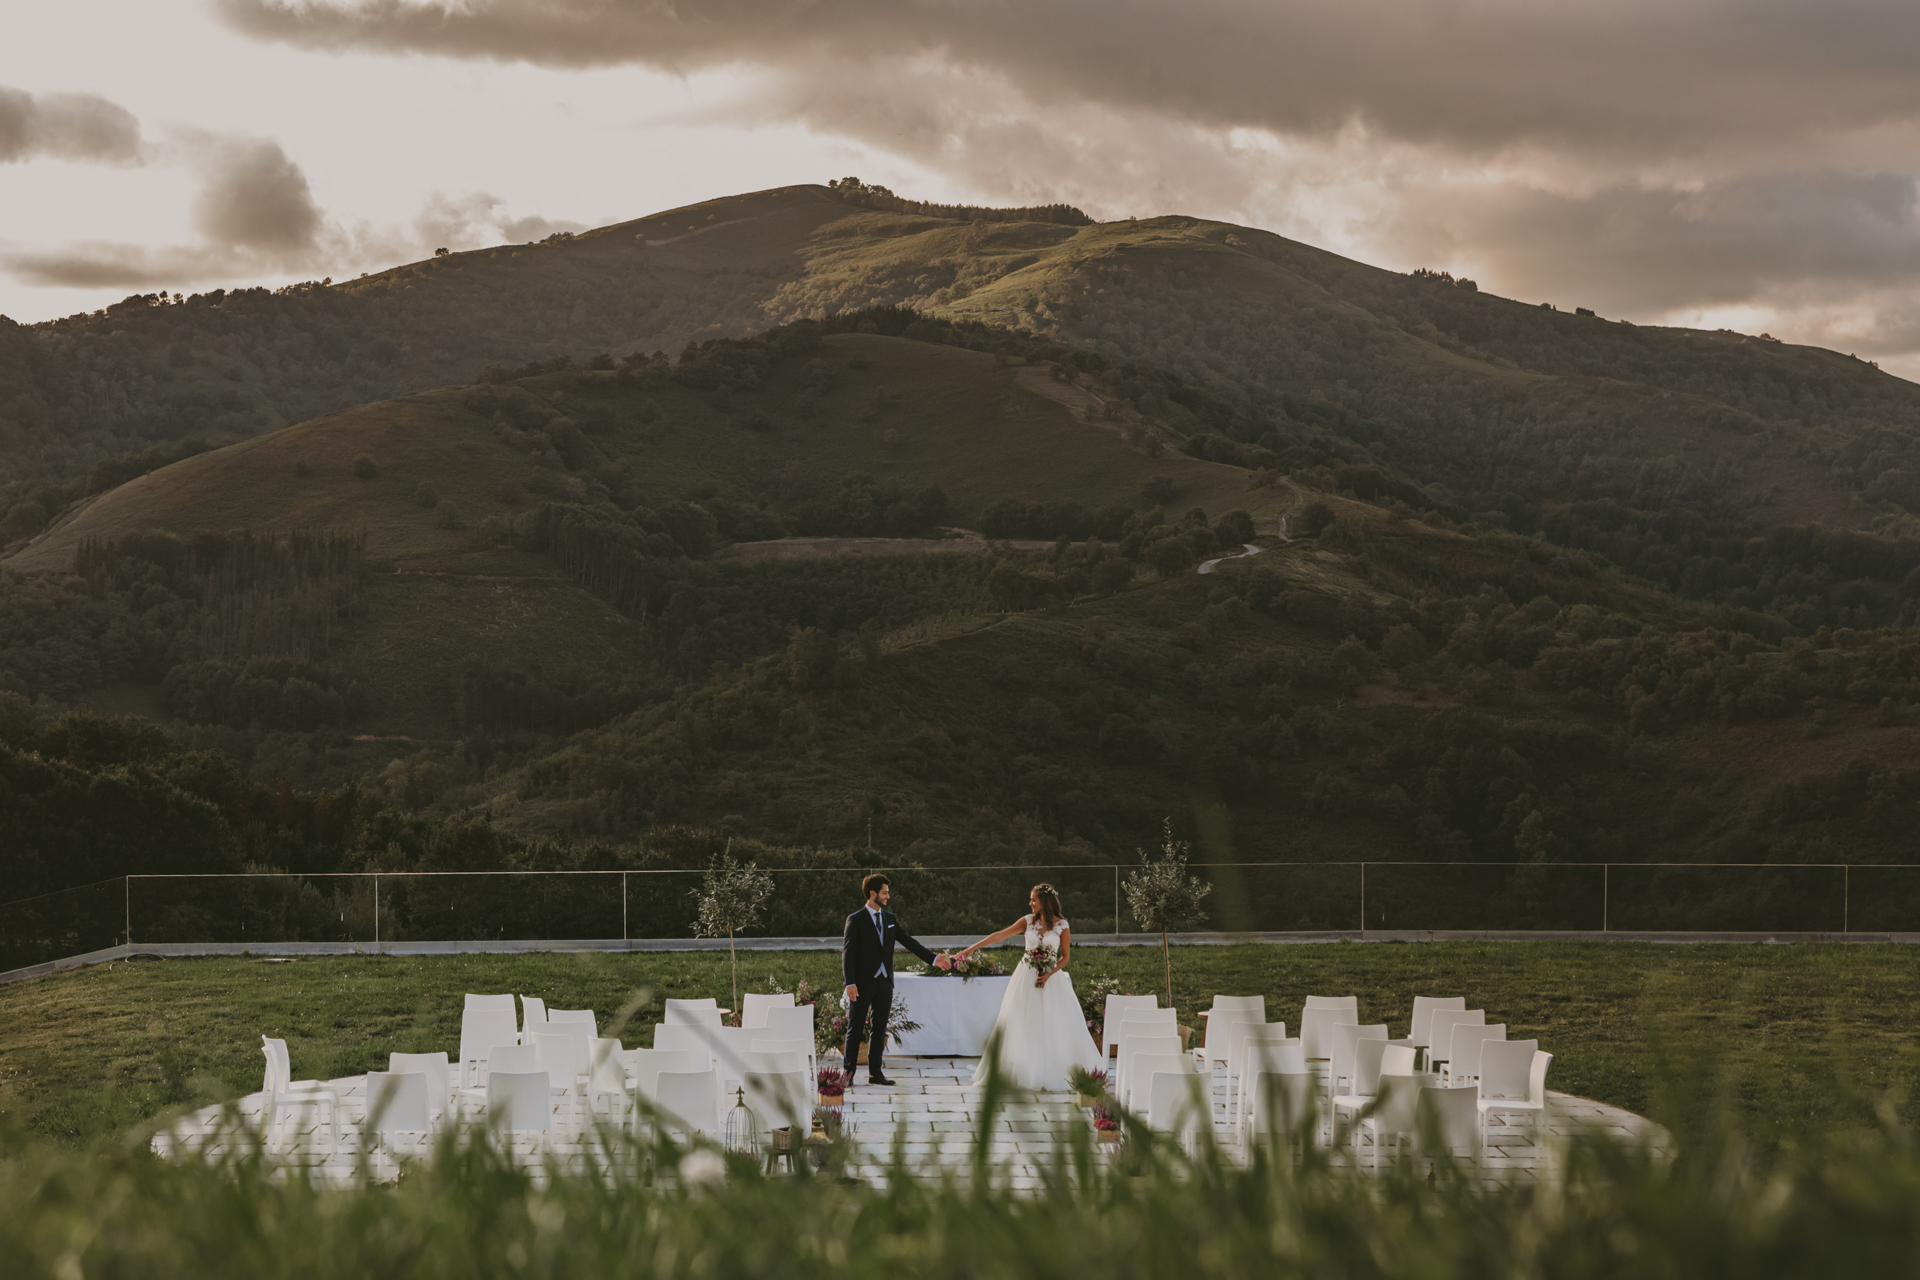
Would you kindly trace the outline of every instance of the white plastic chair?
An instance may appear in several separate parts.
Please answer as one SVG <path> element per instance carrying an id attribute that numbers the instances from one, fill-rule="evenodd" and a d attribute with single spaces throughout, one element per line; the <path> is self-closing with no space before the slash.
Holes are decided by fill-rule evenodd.
<path id="1" fill-rule="evenodd" d="M 284 1039 L 262 1036 L 262 1052 L 266 1062 L 263 1080 L 263 1120 L 269 1146 L 283 1120 L 302 1110 L 324 1106 L 327 1110 L 332 1149 L 337 1152 L 340 1148 L 338 1092 L 328 1084 L 315 1080 L 292 1080 L 290 1058 Z"/>
<path id="2" fill-rule="evenodd" d="M 1389 1037 L 1387 1024 L 1351 1024 L 1338 1024 L 1330 1028 L 1331 1050 L 1329 1055 L 1330 1067 L 1330 1082 L 1336 1093 L 1352 1077 L 1356 1046 L 1361 1039 L 1377 1039 L 1385 1042 Z"/>
<path id="3" fill-rule="evenodd" d="M 695 1050 L 640 1049 L 633 1051 L 635 1060 L 634 1089 L 636 1098 L 651 1106 L 658 1106 L 658 1077 L 665 1072 L 688 1074 L 711 1070 L 711 1064 L 705 1049 Z"/>
<path id="4" fill-rule="evenodd" d="M 718 1131 L 719 1095 L 717 1074 L 711 1070 L 696 1072 L 660 1072 L 657 1078 L 656 1101 L 657 1121 L 666 1132 L 691 1136 L 695 1134 L 713 1134 Z"/>
<path id="5" fill-rule="evenodd" d="M 433 1053 L 411 1054 L 390 1052 L 388 1072 L 394 1074 L 419 1073 L 426 1076 L 430 1107 L 438 1125 L 452 1122 L 450 1066 L 447 1054 L 443 1051 Z"/>
<path id="6" fill-rule="evenodd" d="M 1157 997 L 1152 995 L 1108 995 L 1102 1017 L 1102 1057 L 1111 1060 L 1117 1049 L 1120 1024 L 1124 1019 L 1126 1012 L 1151 1010 L 1157 1008 Z"/>
<path id="7" fill-rule="evenodd" d="M 1480 1071 L 1484 1046 L 1490 1041 L 1506 1041 L 1506 1024 L 1469 1025 L 1455 1026 L 1445 1075 L 1448 1087 L 1461 1087 L 1476 1084 Z"/>
<path id="8" fill-rule="evenodd" d="M 516 1013 L 513 993 L 497 994 L 481 994 L 467 993 L 465 997 L 464 1012 L 499 1012 Z"/>
<path id="9" fill-rule="evenodd" d="M 522 1009 L 522 1032 L 524 1036 L 544 1027 L 547 1020 L 547 1010 L 542 998 L 522 995 L 521 999 Z"/>
<path id="10" fill-rule="evenodd" d="M 420 1072 L 391 1072 L 369 1071 L 366 1075 L 366 1108 L 363 1130 L 377 1146 L 388 1133 L 404 1133 L 417 1135 L 413 1144 L 417 1150 L 430 1137 L 433 1127 L 433 1110 L 427 1073 Z"/>
<path id="11" fill-rule="evenodd" d="M 574 1025 L 585 1024 L 588 1029 L 584 1035 L 590 1038 L 598 1035 L 596 1012 L 589 1009 L 571 1010 L 547 1009 L 546 1014 L 546 1030 L 554 1031 L 559 1029 L 560 1024 Z"/>
<path id="12" fill-rule="evenodd" d="M 1439 1077 L 1431 1073 L 1412 1073 L 1411 1067 L 1415 1052 L 1411 1047 L 1389 1046 L 1388 1055 L 1397 1059 L 1398 1054 L 1404 1052 L 1404 1062 L 1408 1069 L 1406 1073 L 1383 1070 L 1379 1079 L 1378 1107 L 1361 1121 L 1360 1127 L 1371 1135 L 1372 1169 L 1377 1175 L 1387 1140 L 1392 1138 L 1397 1148 L 1401 1141 L 1413 1135 L 1420 1092 L 1425 1087 L 1439 1087 Z"/>
<path id="13" fill-rule="evenodd" d="M 1223 1059 L 1227 1052 L 1227 1041 L 1235 1021 L 1265 1022 L 1265 996 L 1228 996 L 1216 994 L 1211 1009 L 1202 1014 L 1207 1021 L 1200 1055 L 1210 1064 Z"/>
<path id="14" fill-rule="evenodd" d="M 1347 1091 L 1333 1095 L 1330 1104 L 1331 1118 L 1336 1130 L 1343 1111 L 1359 1112 L 1374 1102 L 1378 1095 L 1384 1055 L 1391 1046 L 1387 1040 L 1370 1038 L 1356 1042 L 1352 1072 Z M 1349 1132 L 1349 1142 L 1357 1142 L 1357 1129 Z M 1413 1064 L 1410 1058 L 1405 1065 L 1411 1071 Z"/>
<path id="15" fill-rule="evenodd" d="M 604 1104 L 609 1123 L 621 1123 L 632 1105 L 633 1095 L 627 1077 L 624 1047 L 619 1039 L 596 1038 L 590 1041 L 590 1061 L 587 1076 L 587 1106 L 590 1114 L 598 1114 Z"/>
<path id="16" fill-rule="evenodd" d="M 1409 1038 L 1418 1049 L 1427 1050 L 1431 1045 L 1429 1034 L 1431 1016 L 1437 1009 L 1464 1011 L 1466 1007 L 1465 997 L 1437 997 L 1415 996 L 1410 1022 Z"/>
<path id="17" fill-rule="evenodd" d="M 488 1073 L 524 1074 L 542 1069 L 537 1047 L 533 1045 L 499 1045 L 492 1049 L 487 1060 Z"/>
<path id="18" fill-rule="evenodd" d="M 1160 1027 L 1126 1032 L 1121 1038 L 1115 1079 L 1109 1081 L 1109 1090 L 1115 1097 L 1125 1099 L 1132 1080 L 1133 1060 L 1143 1054 L 1176 1054 L 1180 1052 L 1180 1044 L 1177 1035 L 1160 1034 Z"/>
<path id="19" fill-rule="evenodd" d="M 1324 1009 L 1343 1010 L 1354 1014 L 1357 1020 L 1358 1004 L 1357 996 L 1306 996 L 1302 1009 Z"/>
<path id="20" fill-rule="evenodd" d="M 792 1066 L 782 1066 L 776 1069 L 783 1073 L 789 1070 L 801 1071 L 811 1077 L 811 1042 L 803 1040 L 781 1040 L 756 1037 L 751 1042 L 751 1053 L 762 1055 L 768 1055 L 792 1062 Z"/>
<path id="21" fill-rule="evenodd" d="M 1429 1071 L 1438 1071 L 1450 1050 L 1454 1027 L 1461 1024 L 1484 1025 L 1486 1021 L 1484 1010 L 1461 1010 L 1435 1009 L 1429 1017 L 1427 1054 L 1428 1058 L 1426 1066 Z"/>
<path id="22" fill-rule="evenodd" d="M 809 1072 L 818 1074 L 818 1050 L 816 1034 L 815 1006 L 807 1005 L 792 1007 L 774 1007 L 766 1011 L 764 1031 L 765 1037 L 788 1041 L 803 1041 L 807 1047 Z"/>
<path id="23" fill-rule="evenodd" d="M 592 1045 L 599 1037 L 579 1036 L 563 1031 L 534 1032 L 531 1038 L 540 1056 L 542 1069 L 554 1074 L 556 1082 L 573 1090 L 578 1077 L 589 1073 L 592 1056 Z"/>
<path id="24" fill-rule="evenodd" d="M 1331 1055 L 1331 1028 L 1336 1025 L 1357 1025 L 1357 1012 L 1343 1005 L 1309 1005 L 1303 1011 L 1299 1032 L 1308 1060 L 1328 1060 Z"/>
<path id="25" fill-rule="evenodd" d="M 1481 1154 L 1477 1087 L 1472 1086 L 1458 1087 L 1429 1087 L 1420 1088 L 1414 1121 L 1413 1136 L 1416 1153 L 1430 1156 L 1442 1150 L 1456 1156 L 1463 1155 L 1477 1165 Z"/>
<path id="26" fill-rule="evenodd" d="M 552 1091 L 550 1079 L 544 1071 L 508 1072 L 489 1069 L 487 1080 L 487 1118 L 490 1127 L 510 1133 L 538 1132 L 542 1146 L 551 1146 L 552 1118 Z"/>
<path id="27" fill-rule="evenodd" d="M 741 1025 L 749 1029 L 764 1029 L 767 1025 L 766 1019 L 768 1011 L 774 1008 L 790 1008 L 794 1006 L 792 993 L 774 994 L 747 993 L 743 998 L 742 1018 Z"/>
<path id="28" fill-rule="evenodd" d="M 773 1128 L 796 1128 L 798 1137 L 804 1138 L 811 1128 L 814 1101 L 808 1090 L 808 1078 L 803 1071 L 783 1071 L 775 1072 L 749 1071 L 742 1080 L 745 1102 L 761 1121 L 763 1143 Z"/>
<path id="29" fill-rule="evenodd" d="M 1122 1064 L 1126 1055 L 1124 1044 L 1129 1036 L 1178 1037 L 1177 1011 L 1170 1009 L 1147 1009 L 1133 1008 L 1123 1012 L 1117 1029 L 1108 1028 L 1118 1049 L 1118 1059 Z"/>
<path id="30" fill-rule="evenodd" d="M 1231 1042 L 1231 1056 L 1227 1063 L 1226 1086 L 1227 1117 L 1229 1124 L 1237 1124 L 1245 1101 L 1245 1083 L 1249 1065 L 1258 1062 L 1265 1062 L 1270 1070 L 1277 1069 L 1273 1063 L 1282 1046 L 1291 1046 L 1289 1062 L 1296 1056 L 1301 1064 L 1297 1069 L 1306 1071 L 1302 1041 L 1288 1037 L 1286 1023 L 1255 1024 L 1237 1023 Z"/>
<path id="31" fill-rule="evenodd" d="M 1290 1138 L 1301 1131 L 1303 1119 L 1317 1117 L 1318 1095 L 1317 1075 L 1306 1070 L 1303 1056 L 1299 1062 L 1300 1070 L 1268 1069 L 1266 1062 L 1254 1061 L 1246 1077 L 1246 1106 L 1240 1124 L 1243 1151 L 1250 1152 L 1252 1143 L 1260 1138 L 1280 1133 Z"/>
<path id="32" fill-rule="evenodd" d="M 1125 1088 L 1125 1105 L 1133 1112 L 1144 1115 L 1148 1110 L 1153 1075 L 1157 1072 L 1189 1072 L 1197 1074 L 1197 1065 L 1190 1055 L 1180 1052 L 1176 1043 L 1172 1052 L 1135 1051 L 1129 1054 Z"/>
<path id="33" fill-rule="evenodd" d="M 469 1010 L 463 1014 L 460 1045 L 461 1083 L 463 1087 L 481 1080 L 491 1050 L 498 1045 L 518 1045 L 520 1041 L 516 1012 L 510 1007 L 504 1010 L 494 1009 Z M 509 995 L 504 999 L 511 1001 L 513 996 Z"/>
<path id="34" fill-rule="evenodd" d="M 1554 1055 L 1538 1050 L 1536 1040 L 1488 1043 L 1483 1060 L 1477 1106 L 1481 1119 L 1484 1143 L 1490 1115 L 1494 1113 L 1528 1115 L 1531 1140 L 1538 1147 L 1546 1103 L 1546 1076 Z"/>
<path id="35" fill-rule="evenodd" d="M 1193 1058 L 1184 1054 L 1179 1056 L 1184 1065 L 1171 1069 L 1155 1065 L 1146 1085 L 1146 1119 L 1149 1127 L 1156 1131 L 1173 1135 L 1184 1144 L 1189 1138 L 1211 1127 L 1211 1107 L 1205 1095 L 1205 1083 Z"/>

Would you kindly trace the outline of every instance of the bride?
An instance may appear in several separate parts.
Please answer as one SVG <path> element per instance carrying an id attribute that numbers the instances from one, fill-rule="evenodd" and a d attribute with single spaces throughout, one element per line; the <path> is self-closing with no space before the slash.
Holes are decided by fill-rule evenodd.
<path id="1" fill-rule="evenodd" d="M 1024 950 L 1029 954 L 1042 947 L 1056 960 L 1053 968 L 1043 974 L 1023 955 L 1007 988 L 990 1041 L 998 1041 L 1000 1074 L 1018 1087 L 1057 1091 L 1070 1088 L 1070 1074 L 1075 1067 L 1091 1071 L 1100 1068 L 1100 1054 L 1089 1033 L 1067 969 L 1072 937 L 1056 890 L 1043 882 L 1032 889 L 1029 900 L 1030 914 L 962 950 L 958 957 L 969 958 L 976 950 L 1024 932 Z M 985 1082 L 991 1055 L 977 1067 L 973 1083 Z"/>

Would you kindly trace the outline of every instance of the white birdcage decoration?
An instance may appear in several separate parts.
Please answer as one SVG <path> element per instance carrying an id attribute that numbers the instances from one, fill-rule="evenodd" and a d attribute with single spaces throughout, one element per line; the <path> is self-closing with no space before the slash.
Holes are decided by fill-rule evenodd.
<path id="1" fill-rule="evenodd" d="M 723 1144 L 728 1151 L 741 1155 L 754 1156 L 759 1155 L 759 1121 L 757 1116 L 744 1102 L 744 1088 L 736 1087 L 736 1105 L 728 1111 L 724 1121 L 722 1135 Z"/>

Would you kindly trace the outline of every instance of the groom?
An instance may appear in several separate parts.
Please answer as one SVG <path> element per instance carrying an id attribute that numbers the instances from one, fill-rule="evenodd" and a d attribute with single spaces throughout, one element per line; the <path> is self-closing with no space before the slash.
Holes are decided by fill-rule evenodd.
<path id="1" fill-rule="evenodd" d="M 867 903 L 847 916 L 843 939 L 843 978 L 846 996 L 850 1003 L 844 1065 L 850 1081 L 856 1063 L 861 1029 L 871 1010 L 872 1026 L 869 1041 L 869 1084 L 886 1086 L 894 1083 L 884 1076 L 882 1061 L 894 989 L 893 952 L 896 943 L 943 970 L 951 963 L 945 954 L 937 956 L 901 928 L 893 914 L 884 909 L 890 898 L 890 882 L 884 874 L 867 875 L 861 884 Z"/>

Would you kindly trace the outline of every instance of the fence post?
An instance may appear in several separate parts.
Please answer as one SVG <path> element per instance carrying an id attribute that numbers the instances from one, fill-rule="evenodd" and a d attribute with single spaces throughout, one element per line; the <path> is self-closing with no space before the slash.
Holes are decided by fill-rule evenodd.
<path id="1" fill-rule="evenodd" d="M 1609 932 L 1610 864 L 1603 864 L 1603 908 L 1602 933 Z"/>
<path id="2" fill-rule="evenodd" d="M 1120 869 L 1118 864 L 1113 864 L 1114 884 L 1114 936 L 1117 943 L 1120 936 Z"/>
<path id="3" fill-rule="evenodd" d="M 124 898 L 123 902 L 124 916 L 124 929 L 125 943 L 130 949 L 132 945 L 130 908 L 130 891 L 131 875 L 123 877 L 123 886 Z"/>
<path id="4" fill-rule="evenodd" d="M 373 877 L 374 889 L 374 942 L 377 953 L 380 943 L 380 921 L 379 917 L 380 905 L 380 875 L 376 872 Z"/>
<path id="5" fill-rule="evenodd" d="M 628 872 L 622 871 L 622 943 L 628 942 Z"/>
<path id="6" fill-rule="evenodd" d="M 1360 864 L 1360 932 L 1364 941 L 1367 927 L 1365 895 L 1366 889 L 1366 863 L 1364 859 Z"/>
<path id="7" fill-rule="evenodd" d="M 1843 864 L 1843 934 L 1850 932 L 1850 864 Z"/>

